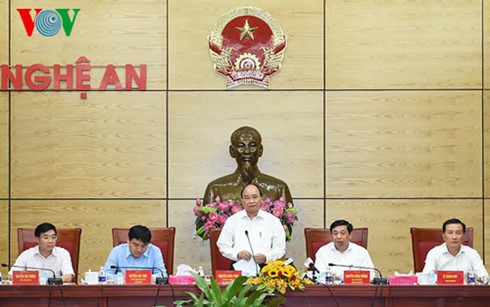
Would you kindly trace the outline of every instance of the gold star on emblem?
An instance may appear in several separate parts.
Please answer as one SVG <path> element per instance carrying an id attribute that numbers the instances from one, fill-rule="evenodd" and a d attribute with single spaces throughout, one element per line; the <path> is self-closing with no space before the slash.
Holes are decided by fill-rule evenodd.
<path id="1" fill-rule="evenodd" d="M 240 36 L 240 40 L 248 36 L 249 37 L 253 40 L 254 40 L 253 31 L 254 31 L 259 27 L 250 27 L 248 23 L 248 19 L 247 18 L 243 27 L 237 27 L 235 28 L 241 32 Z"/>

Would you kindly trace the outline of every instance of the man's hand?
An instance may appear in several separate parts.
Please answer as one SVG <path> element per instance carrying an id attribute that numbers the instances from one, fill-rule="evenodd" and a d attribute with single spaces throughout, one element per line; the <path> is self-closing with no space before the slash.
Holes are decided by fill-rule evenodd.
<path id="1" fill-rule="evenodd" d="M 249 252 L 245 250 L 241 251 L 240 251 L 237 256 L 238 259 L 243 259 L 248 261 L 249 260 L 252 258 L 252 254 Z"/>
<path id="2" fill-rule="evenodd" d="M 266 262 L 267 258 L 264 254 L 259 253 L 254 255 L 256 256 L 254 257 L 255 261 L 257 264 L 261 264 Z"/>

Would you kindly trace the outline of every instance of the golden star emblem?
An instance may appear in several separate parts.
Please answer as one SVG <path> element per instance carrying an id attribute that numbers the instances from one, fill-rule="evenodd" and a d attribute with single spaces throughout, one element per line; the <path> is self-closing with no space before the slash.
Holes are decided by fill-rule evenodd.
<path id="1" fill-rule="evenodd" d="M 254 31 L 259 27 L 250 27 L 248 21 L 248 19 L 247 18 L 243 27 L 237 27 L 235 28 L 241 32 L 240 36 L 240 40 L 248 36 L 249 37 L 253 40 L 254 40 L 253 31 Z"/>

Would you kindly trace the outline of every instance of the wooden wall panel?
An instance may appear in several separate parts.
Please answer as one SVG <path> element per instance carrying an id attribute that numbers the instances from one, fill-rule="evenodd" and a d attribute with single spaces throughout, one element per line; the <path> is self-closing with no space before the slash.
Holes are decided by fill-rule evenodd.
<path id="1" fill-rule="evenodd" d="M 484 228 L 483 231 L 484 236 L 483 245 L 483 249 L 485 251 L 479 254 L 483 257 L 484 257 L 484 261 L 487 265 L 487 268 L 490 268 L 490 231 L 489 233 L 490 227 L 490 211 L 489 209 L 490 203 L 488 199 L 484 199 L 483 202 L 483 211 L 482 215 L 483 221 L 482 223 Z"/>
<path id="2" fill-rule="evenodd" d="M 482 62 L 481 34 L 482 24 L 481 0 L 419 1 L 404 0 L 400 1 L 378 0 L 367 1 L 363 0 L 351 1 L 327 0 L 326 19 L 326 36 L 327 46 L 326 59 L 327 89 L 348 89 L 385 88 L 389 89 L 468 88 L 482 87 Z"/>
<path id="3" fill-rule="evenodd" d="M 483 155 L 484 163 L 484 186 L 485 198 L 490 198 L 490 171 L 489 173 L 490 167 L 490 93 L 487 89 L 483 93 L 484 100 L 483 98 L 484 103 L 483 105 L 484 115 L 483 119 L 484 129 L 484 157 Z"/>
<path id="4" fill-rule="evenodd" d="M 9 143 L 9 113 L 8 109 L 9 107 L 8 96 L 8 92 L 0 92 L 0 198 L 8 198 L 9 196 Z"/>
<path id="5" fill-rule="evenodd" d="M 53 223 L 58 228 L 82 228 L 81 248 L 80 255 L 79 272 L 83 273 L 89 269 L 95 270 L 104 265 L 112 246 L 112 238 L 111 229 L 117 227 L 129 227 L 137 224 L 141 224 L 151 227 L 165 227 L 166 213 L 165 202 L 154 200 L 131 200 L 69 201 L 49 201 L 45 200 L 35 201 L 12 201 L 11 229 L 12 234 L 11 241 L 12 248 L 10 261 L 14 262 L 18 255 L 18 249 L 16 229 L 22 227 L 35 227 L 39 224 L 45 222 Z"/>
<path id="6" fill-rule="evenodd" d="M 30 1 L 22 1 L 11 1 L 12 31 L 12 64 L 21 64 L 28 65 L 36 63 L 41 63 L 46 65 L 59 64 L 73 64 L 81 56 L 87 57 L 91 63 L 92 86 L 98 88 L 106 64 L 113 64 L 117 66 L 128 64 L 140 65 L 145 63 L 148 67 L 148 89 L 166 89 L 166 0 L 135 1 L 125 0 L 90 2 L 79 0 L 60 5 L 59 1 L 50 0 L 35 4 Z M 63 29 L 56 35 L 49 37 L 45 37 L 35 30 L 30 38 L 28 37 L 16 8 L 33 8 L 34 6 L 47 10 L 53 10 L 60 7 L 72 9 L 80 8 L 70 36 L 66 36 Z"/>
<path id="7" fill-rule="evenodd" d="M 248 5 L 264 9 L 273 15 L 288 38 L 288 43 L 281 71 L 271 78 L 271 88 L 278 89 L 297 89 L 314 88 L 318 89 L 323 87 L 322 56 L 323 51 L 322 36 L 323 19 L 322 21 L 323 1 L 318 0 L 298 2 L 293 0 L 279 1 L 268 1 L 262 0 L 251 3 L 241 2 L 231 3 L 225 0 L 215 1 L 191 0 L 187 1 L 169 1 L 169 40 L 173 43 L 169 44 L 169 89 L 225 89 L 225 79 L 214 72 L 208 48 L 207 39 L 213 29 L 215 22 L 230 9 Z"/>
<path id="8" fill-rule="evenodd" d="M 12 196 L 19 198 L 75 198 L 98 197 L 104 198 L 125 197 L 165 197 L 165 129 L 165 95 L 157 92 L 132 93 L 90 93 L 88 100 L 80 100 L 77 93 L 40 93 L 25 92 L 12 94 Z"/>
<path id="9" fill-rule="evenodd" d="M 194 198 L 203 196 L 206 186 L 211 180 L 233 172 L 237 164 L 229 155 L 230 136 L 236 128 L 246 125 L 254 127 L 262 134 L 264 152 L 259 164 L 261 171 L 286 181 L 294 198 L 305 197 L 323 197 L 322 180 L 322 114 L 323 102 L 322 93 L 312 92 L 194 92 L 187 93 L 179 92 L 169 94 L 169 159 L 171 163 L 169 167 L 170 197 Z"/>
<path id="10" fill-rule="evenodd" d="M 484 73 L 483 77 L 484 83 L 483 85 L 484 89 L 490 89 L 490 32 L 490 7 L 488 4 L 484 4 L 483 7 L 483 60 L 484 65 L 483 69 Z"/>
<path id="11" fill-rule="evenodd" d="M 410 231 L 410 227 L 429 227 L 440 228 L 445 220 L 455 217 L 459 218 L 468 226 L 475 227 L 475 237 L 474 246 L 483 257 L 483 240 L 482 217 L 482 200 L 477 200 L 429 199 L 425 200 L 327 200 L 327 228 L 335 219 L 347 219 L 356 227 L 369 227 L 368 249 L 374 264 L 386 275 L 391 274 L 395 271 L 406 273 L 413 269 L 413 262 Z"/>
<path id="12" fill-rule="evenodd" d="M 326 128 L 327 140 L 326 152 L 327 158 L 327 196 L 333 197 L 482 197 L 481 186 L 482 153 L 481 124 L 481 95 L 479 91 L 397 91 L 393 92 L 327 92 L 327 124 Z"/>
<path id="13" fill-rule="evenodd" d="M 0 220 L 0 263 L 8 263 L 9 257 L 8 240 L 9 236 L 8 221 L 9 221 L 8 216 L 8 201 L 4 200 L 0 200 L 0 217 L 2 217 Z M 0 271 L 2 274 L 2 276 L 6 276 L 8 271 L 7 268 L 0 267 Z"/>
<path id="14" fill-rule="evenodd" d="M 9 36 L 9 31 L 8 5 L 8 1 L 2 1 L 0 4 L 0 64 L 8 64 L 9 50 L 8 42 Z"/>

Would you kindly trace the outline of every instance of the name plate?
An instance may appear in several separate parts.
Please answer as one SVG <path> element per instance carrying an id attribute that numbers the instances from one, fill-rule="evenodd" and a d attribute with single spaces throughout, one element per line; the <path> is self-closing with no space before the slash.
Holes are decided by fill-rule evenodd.
<path id="1" fill-rule="evenodd" d="M 366 270 L 348 270 L 344 271 L 344 284 L 370 284 L 370 271 Z"/>
<path id="2" fill-rule="evenodd" d="M 12 273 L 12 284 L 17 285 L 39 285 L 40 283 L 39 275 L 39 271 L 15 271 L 15 269 Z"/>
<path id="3" fill-rule="evenodd" d="M 125 273 L 125 284 L 151 284 L 152 282 L 152 271 L 150 270 L 126 270 Z"/>
<path id="4" fill-rule="evenodd" d="M 241 271 L 227 270 L 216 270 L 215 277 L 216 282 L 219 284 L 228 284 L 232 283 L 235 279 L 243 275 Z"/>
<path id="5" fill-rule="evenodd" d="M 464 284 L 464 272 L 462 271 L 438 271 L 437 274 L 437 284 L 443 284 L 460 285 Z"/>

